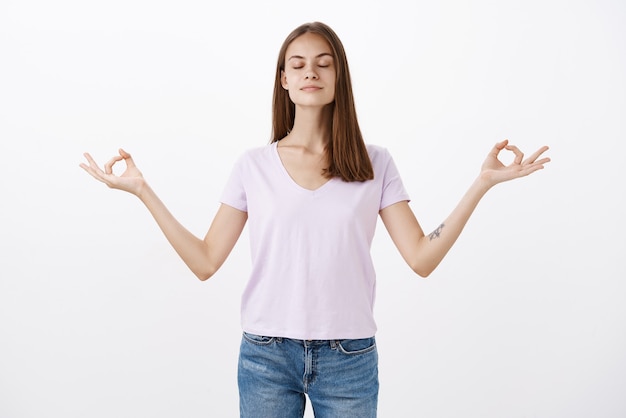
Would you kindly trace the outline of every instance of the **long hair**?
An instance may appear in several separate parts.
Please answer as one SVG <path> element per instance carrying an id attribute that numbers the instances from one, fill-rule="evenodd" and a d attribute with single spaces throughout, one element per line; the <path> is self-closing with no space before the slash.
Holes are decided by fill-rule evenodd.
<path id="1" fill-rule="evenodd" d="M 281 85 L 281 73 L 285 70 L 286 50 L 293 40 L 306 33 L 312 33 L 322 36 L 331 47 L 335 62 L 336 76 L 334 102 L 328 105 L 332 107 L 331 130 L 331 140 L 326 144 L 327 166 L 324 171 L 324 175 L 329 178 L 338 177 L 347 182 L 370 180 L 374 178 L 373 168 L 358 123 L 347 59 L 343 45 L 334 31 L 328 26 L 320 22 L 304 23 L 291 32 L 285 40 L 279 52 L 273 98 L 273 120 L 272 143 L 284 138 L 293 128 L 295 117 L 295 104 L 290 100 L 289 93 Z"/>

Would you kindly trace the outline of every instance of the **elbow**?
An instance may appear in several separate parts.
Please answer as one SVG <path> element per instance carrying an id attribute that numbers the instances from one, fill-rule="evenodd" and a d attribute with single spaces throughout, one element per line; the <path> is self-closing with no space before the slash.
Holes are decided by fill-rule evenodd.
<path id="1" fill-rule="evenodd" d="M 209 278 L 213 275 L 202 272 L 203 273 L 195 273 L 196 277 L 201 281 L 205 281 L 209 279 Z"/>
<path id="2" fill-rule="evenodd" d="M 415 263 L 410 264 L 411 269 L 419 276 L 422 278 L 428 278 L 433 271 L 434 271 L 436 267 L 437 266 L 430 263 L 419 262 L 415 262 Z"/>
<path id="3" fill-rule="evenodd" d="M 431 273 L 432 273 L 433 269 L 415 268 L 413 268 L 413 271 L 421 278 L 428 278 Z"/>
<path id="4" fill-rule="evenodd" d="M 193 272 L 200 281 L 205 281 L 209 279 L 213 276 L 217 269 L 209 268 L 204 267 L 206 268 L 192 270 Z"/>

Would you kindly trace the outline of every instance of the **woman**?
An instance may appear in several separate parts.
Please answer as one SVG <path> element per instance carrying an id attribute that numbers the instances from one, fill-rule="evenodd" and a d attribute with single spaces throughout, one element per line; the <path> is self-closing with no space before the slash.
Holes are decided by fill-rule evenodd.
<path id="1" fill-rule="evenodd" d="M 108 186 L 135 194 L 147 207 L 173 247 L 200 281 L 210 278 L 224 262 L 248 221 L 252 254 L 252 271 L 242 299 L 242 338 L 238 375 L 241 417 L 296 417 L 304 415 L 306 393 L 318 417 L 376 417 L 378 385 L 373 307 L 375 292 L 375 275 L 369 249 L 379 215 L 401 255 L 418 275 L 425 277 L 432 272 L 453 245 L 480 199 L 495 184 L 527 175 L 543 168 L 550 158 L 539 158 L 549 148 L 543 147 L 524 160 L 521 150 L 505 141 L 496 144 L 486 158 L 479 175 L 448 218 L 429 235 L 425 235 L 408 204 L 409 199 L 390 154 L 383 148 L 365 144 L 358 127 L 346 55 L 339 39 L 329 26 L 316 22 L 299 26 L 287 37 L 279 53 L 273 102 L 273 139 L 271 144 L 245 152 L 235 165 L 222 196 L 221 205 L 204 239 L 196 238 L 174 218 L 141 175 L 129 154 L 122 150 L 101 169 L 88 153 L 82 168 Z M 505 167 L 497 157 L 505 149 L 516 154 L 513 162 Z M 113 174 L 113 164 L 123 160 L 128 168 L 120 177 Z"/>

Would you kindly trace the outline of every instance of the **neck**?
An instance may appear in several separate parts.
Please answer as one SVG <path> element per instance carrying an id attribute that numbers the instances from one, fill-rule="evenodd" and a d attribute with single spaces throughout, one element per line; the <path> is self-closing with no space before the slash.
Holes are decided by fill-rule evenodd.
<path id="1" fill-rule="evenodd" d="M 314 149 L 324 149 L 330 139 L 331 131 L 332 106 L 326 106 L 322 108 L 313 108 L 297 107 L 294 121 L 294 125 L 287 138 L 289 142 L 296 143 L 307 148 Z"/>

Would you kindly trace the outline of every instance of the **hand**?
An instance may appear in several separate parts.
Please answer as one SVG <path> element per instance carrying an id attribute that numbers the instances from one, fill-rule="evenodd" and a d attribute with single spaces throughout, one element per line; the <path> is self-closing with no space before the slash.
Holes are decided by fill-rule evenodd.
<path id="1" fill-rule="evenodd" d="M 490 186 L 517 178 L 526 176 L 538 170 L 543 169 L 545 164 L 551 161 L 546 157 L 538 159 L 543 153 L 549 149 L 546 145 L 542 147 L 529 157 L 524 160 L 524 154 L 515 146 L 508 144 L 508 140 L 504 140 L 495 145 L 488 155 L 481 168 L 480 178 L 488 182 Z M 514 161 L 506 166 L 498 159 L 498 155 L 504 149 L 513 152 L 515 155 Z"/>
<path id="2" fill-rule="evenodd" d="M 84 154 L 89 164 L 81 163 L 80 166 L 92 176 L 96 179 L 106 184 L 108 187 L 125 191 L 137 195 L 141 192 L 146 183 L 140 171 L 136 166 L 130 154 L 119 148 L 119 154 L 110 159 L 104 166 L 104 171 L 99 167 L 89 153 Z M 127 169 L 119 176 L 113 173 L 113 166 L 118 162 L 124 160 Z"/>

